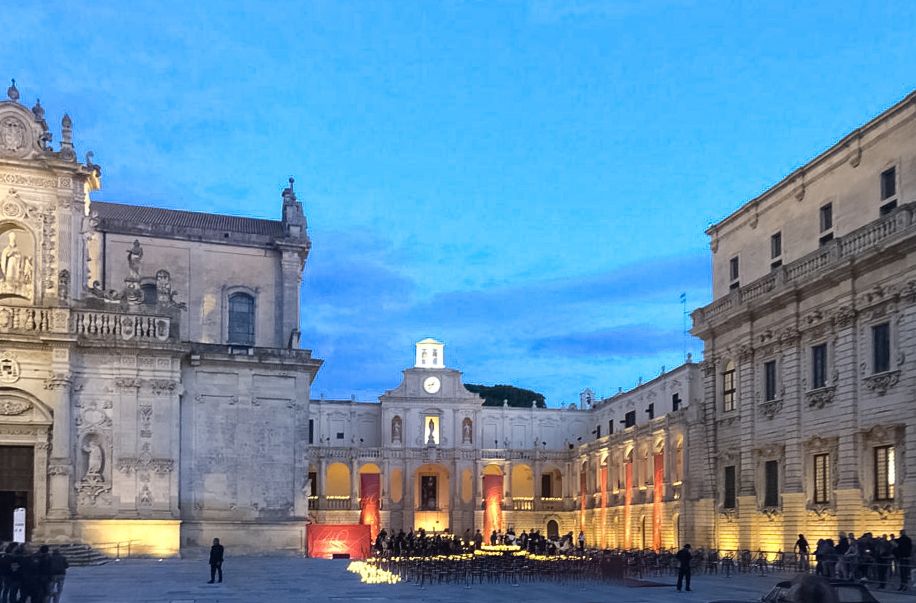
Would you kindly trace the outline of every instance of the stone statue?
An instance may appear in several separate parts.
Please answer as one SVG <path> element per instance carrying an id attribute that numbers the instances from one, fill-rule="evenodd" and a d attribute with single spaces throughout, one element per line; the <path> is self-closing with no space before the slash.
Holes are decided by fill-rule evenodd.
<path id="1" fill-rule="evenodd" d="M 472 424 L 470 419 L 466 418 L 463 423 L 463 442 L 470 443 L 472 442 Z"/>
<path id="2" fill-rule="evenodd" d="M 428 424 L 428 431 L 429 429 L 427 443 L 430 444 L 435 444 L 435 439 L 434 435 L 435 429 L 435 423 L 431 417 Z"/>
<path id="3" fill-rule="evenodd" d="M 401 425 L 401 421 L 399 417 L 395 417 L 392 421 L 392 442 L 402 442 Z"/>
<path id="4" fill-rule="evenodd" d="M 83 479 L 87 481 L 105 481 L 102 475 L 103 455 L 103 450 L 96 440 L 90 439 L 84 445 L 82 449 L 88 456 L 87 468 Z"/>
<path id="5" fill-rule="evenodd" d="M 2 279 L 8 283 L 18 284 L 21 278 L 22 264 L 22 254 L 17 245 L 15 232 L 10 232 L 8 238 L 8 243 L 0 255 L 0 272 L 2 272 Z"/>
<path id="6" fill-rule="evenodd" d="M 127 251 L 128 259 L 129 275 L 128 279 L 138 281 L 140 280 L 141 266 L 141 262 L 143 255 L 143 250 L 138 240 L 134 240 L 132 248 Z"/>

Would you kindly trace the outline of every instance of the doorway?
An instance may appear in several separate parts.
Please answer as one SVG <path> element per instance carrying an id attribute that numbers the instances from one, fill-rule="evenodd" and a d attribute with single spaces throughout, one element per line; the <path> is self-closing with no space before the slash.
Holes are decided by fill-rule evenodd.
<path id="1" fill-rule="evenodd" d="M 559 540 L 559 527 L 557 521 L 553 520 L 549 520 L 546 525 L 547 538 L 550 540 Z"/>
<path id="2" fill-rule="evenodd" d="M 33 516 L 33 504 L 34 450 L 32 446 L 0 446 L 0 541 L 11 541 L 13 536 L 13 514 L 15 509 L 19 507 L 26 507 L 26 541 L 31 535 Z"/>

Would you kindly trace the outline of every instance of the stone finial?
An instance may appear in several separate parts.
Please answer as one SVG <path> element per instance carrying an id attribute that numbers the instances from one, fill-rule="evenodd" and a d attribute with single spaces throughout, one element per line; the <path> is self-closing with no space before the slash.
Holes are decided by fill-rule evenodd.
<path id="1" fill-rule="evenodd" d="M 15 83 L 15 79 L 11 79 L 11 84 L 8 88 L 7 93 L 9 99 L 15 102 L 18 102 L 20 95 Z"/>
<path id="2" fill-rule="evenodd" d="M 60 154 L 62 159 L 73 161 L 76 159 L 76 154 L 73 147 L 72 138 L 72 121 L 68 114 L 64 114 L 61 123 L 61 145 Z"/>
<path id="3" fill-rule="evenodd" d="M 297 200 L 294 190 L 294 183 L 295 181 L 293 177 L 288 178 L 289 187 L 284 189 L 282 193 L 284 204 L 294 202 Z"/>
<path id="4" fill-rule="evenodd" d="M 40 121 L 44 120 L 45 115 L 45 111 L 43 107 L 42 107 L 40 103 L 40 99 L 36 99 L 35 105 L 33 106 L 31 110 L 36 119 L 36 120 Z"/>

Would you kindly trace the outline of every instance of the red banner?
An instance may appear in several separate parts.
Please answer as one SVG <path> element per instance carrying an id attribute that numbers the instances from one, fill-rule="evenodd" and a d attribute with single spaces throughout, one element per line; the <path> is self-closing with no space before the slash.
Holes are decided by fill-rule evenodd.
<path id="1" fill-rule="evenodd" d="M 360 524 L 370 526 L 370 537 L 374 541 L 380 530 L 380 475 L 376 473 L 366 473 L 360 475 Z"/>
<path id="2" fill-rule="evenodd" d="M 368 557 L 370 552 L 370 530 L 368 525 L 348 525 L 312 524 L 307 527 L 307 545 L 308 557 L 329 559 L 336 554 L 349 554 L 351 559 L 364 559 Z"/>
<path id="3" fill-rule="evenodd" d="M 628 461 L 625 465 L 625 481 L 624 504 L 624 548 L 628 550 L 631 546 L 631 509 L 633 481 L 633 463 Z"/>
<path id="4" fill-rule="evenodd" d="M 499 475 L 484 475 L 483 480 L 484 510 L 484 527 L 483 534 L 485 542 L 489 542 L 490 536 L 493 530 L 502 531 L 502 516 L 503 486 L 503 476 Z"/>
<path id="5" fill-rule="evenodd" d="M 661 548 L 662 503 L 664 495 L 664 457 L 663 453 L 654 454 L 654 485 L 653 508 L 653 548 L 658 552 Z"/>

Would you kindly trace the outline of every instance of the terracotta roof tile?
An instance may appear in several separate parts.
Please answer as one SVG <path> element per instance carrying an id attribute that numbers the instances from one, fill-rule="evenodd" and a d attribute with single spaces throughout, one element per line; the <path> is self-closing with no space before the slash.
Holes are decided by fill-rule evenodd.
<path id="1" fill-rule="evenodd" d="M 195 229 L 221 233 L 228 232 L 281 238 L 285 235 L 283 223 L 279 221 L 179 210 L 105 202 L 91 201 L 91 210 L 97 212 L 100 220 L 100 229 L 109 231 L 115 222 L 135 224 L 153 228 L 162 227 Z"/>

